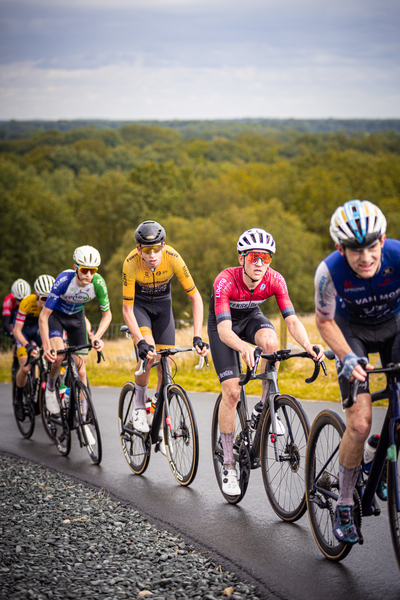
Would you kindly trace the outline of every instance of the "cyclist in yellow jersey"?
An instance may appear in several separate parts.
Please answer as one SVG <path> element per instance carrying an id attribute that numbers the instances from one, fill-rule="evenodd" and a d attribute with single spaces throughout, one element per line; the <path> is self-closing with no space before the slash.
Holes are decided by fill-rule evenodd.
<path id="1" fill-rule="evenodd" d="M 40 347 L 42 343 L 39 331 L 39 316 L 41 311 L 44 306 L 54 281 L 54 277 L 47 275 L 41 275 L 34 283 L 34 293 L 27 296 L 21 301 L 15 320 L 13 334 L 16 341 L 16 353 L 19 363 L 19 369 L 16 376 L 16 394 L 14 401 L 16 410 L 15 413 L 18 419 L 23 420 L 24 416 L 22 401 L 23 399 L 23 390 L 26 384 L 29 371 L 30 371 L 30 365 L 24 366 L 27 361 L 27 357 L 31 354 L 36 355 L 36 347 Z"/>
<path id="2" fill-rule="evenodd" d="M 135 377 L 136 403 L 132 413 L 132 423 L 137 430 L 145 433 L 150 430 L 146 418 L 146 409 L 147 389 L 151 367 L 156 355 L 156 350 L 175 346 L 175 331 L 171 293 L 171 280 L 175 274 L 192 302 L 194 332 L 193 345 L 200 356 L 204 356 L 208 353 L 209 345 L 201 339 L 203 319 L 203 302 L 185 263 L 179 254 L 170 246 L 165 245 L 165 232 L 163 227 L 155 221 L 145 221 L 139 225 L 135 232 L 137 247 L 127 257 L 123 266 L 123 316 L 137 346 L 140 359 L 150 359 L 145 373 Z M 159 385 L 161 375 L 159 370 Z"/>

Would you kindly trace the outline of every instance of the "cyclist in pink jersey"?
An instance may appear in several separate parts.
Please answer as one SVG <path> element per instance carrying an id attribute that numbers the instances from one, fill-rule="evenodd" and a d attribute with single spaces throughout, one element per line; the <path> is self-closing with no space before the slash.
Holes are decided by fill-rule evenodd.
<path id="1" fill-rule="evenodd" d="M 214 282 L 209 312 L 208 325 L 209 340 L 215 369 L 221 384 L 222 398 L 219 414 L 219 426 L 224 454 L 224 467 L 223 492 L 233 496 L 240 495 L 240 490 L 233 452 L 233 441 L 235 425 L 235 410 L 240 396 L 239 371 L 235 352 L 239 352 L 245 364 L 251 368 L 254 366 L 254 346 L 262 347 L 264 353 L 272 353 L 279 349 L 277 334 L 274 327 L 261 311 L 260 306 L 267 298 L 274 296 L 291 335 L 316 360 L 322 361 L 324 353 L 321 345 L 316 355 L 304 327 L 297 317 L 283 276 L 269 266 L 277 247 L 272 236 L 263 229 L 254 228 L 246 231 L 240 236 L 237 245 L 240 266 L 226 269 L 219 274 Z M 268 382 L 263 380 L 263 389 L 261 404 L 265 402 L 268 391 Z"/>

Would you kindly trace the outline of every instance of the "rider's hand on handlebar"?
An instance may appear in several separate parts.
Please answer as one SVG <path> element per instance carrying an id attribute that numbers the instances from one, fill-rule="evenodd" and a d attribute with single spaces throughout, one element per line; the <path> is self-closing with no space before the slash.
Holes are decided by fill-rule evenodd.
<path id="1" fill-rule="evenodd" d="M 100 339 L 96 339 L 94 336 L 90 341 L 91 341 L 92 347 L 98 352 L 99 352 L 103 349 L 104 345 L 104 341 Z"/>
<path id="2" fill-rule="evenodd" d="M 57 355 L 56 351 L 54 349 L 50 348 L 51 349 L 45 350 L 43 352 L 43 356 L 47 362 L 54 363 L 56 359 Z"/>
<path id="3" fill-rule="evenodd" d="M 240 349 L 241 356 L 246 365 L 251 369 L 253 369 L 255 363 L 255 359 L 254 354 L 255 348 L 244 342 L 243 345 L 242 349 Z"/>
<path id="4" fill-rule="evenodd" d="M 152 358 L 156 355 L 154 346 L 147 343 L 146 340 L 143 339 L 138 342 L 137 346 L 140 359 L 145 360 L 148 356 L 148 358 Z M 150 354 L 150 356 L 147 355 Z"/>
<path id="5" fill-rule="evenodd" d="M 373 367 L 368 361 L 367 357 L 358 357 L 354 352 L 350 352 L 345 355 L 342 361 L 342 370 L 338 374 L 338 376 L 343 376 L 352 382 L 356 379 L 362 382 L 364 382 L 367 376 L 366 371 L 374 369 Z M 365 369 L 360 363 L 361 359 L 365 365 Z"/>
<path id="6" fill-rule="evenodd" d="M 209 351 L 209 345 L 207 342 L 203 342 L 201 338 L 202 337 L 196 336 L 193 339 L 193 346 L 198 354 L 203 357 L 207 355 Z"/>
<path id="7" fill-rule="evenodd" d="M 310 342 L 310 344 L 305 344 L 304 349 L 312 356 L 315 361 L 322 362 L 324 358 L 324 350 L 323 346 L 319 344 L 314 344 L 313 346 Z M 314 349 L 314 348 L 318 348 L 318 354 Z"/>

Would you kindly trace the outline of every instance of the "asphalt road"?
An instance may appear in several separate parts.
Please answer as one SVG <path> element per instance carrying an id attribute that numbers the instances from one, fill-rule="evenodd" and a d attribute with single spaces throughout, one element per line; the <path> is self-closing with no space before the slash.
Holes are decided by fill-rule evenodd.
<path id="1" fill-rule="evenodd" d="M 217 563 L 255 584 L 261 597 L 295 600 L 335 600 L 347 597 L 353 600 L 398 600 L 400 596 L 400 575 L 392 547 L 386 505 L 381 503 L 382 512 L 380 517 L 370 517 L 363 520 L 364 545 L 354 547 L 348 557 L 341 563 L 331 563 L 322 556 L 314 540 L 306 514 L 295 524 L 283 523 L 275 514 L 270 506 L 263 486 L 261 470 L 252 471 L 246 496 L 238 506 L 228 505 L 221 495 L 215 479 L 211 455 L 210 425 L 215 396 L 203 393 L 190 393 L 196 414 L 200 438 L 200 462 L 197 477 L 188 489 L 178 485 L 169 468 L 166 458 L 159 453 L 152 453 L 149 468 L 143 476 L 135 476 L 127 466 L 119 441 L 117 420 L 118 388 L 93 388 L 93 394 L 101 429 L 103 445 L 103 459 L 100 466 L 93 465 L 84 449 L 80 448 L 74 432 L 70 457 L 62 457 L 45 435 L 39 416 L 31 440 L 24 440 L 17 429 L 11 408 L 11 384 L 0 384 L 0 451 L 26 458 L 72 476 L 79 480 L 106 490 L 115 497 L 131 505 L 155 523 L 174 533 L 178 532 L 198 549 L 203 551 Z M 303 405 L 311 422 L 322 407 L 329 406 L 341 412 L 340 405 L 304 401 Z M 374 419 L 372 431 L 379 432 L 385 410 L 374 407 Z"/>

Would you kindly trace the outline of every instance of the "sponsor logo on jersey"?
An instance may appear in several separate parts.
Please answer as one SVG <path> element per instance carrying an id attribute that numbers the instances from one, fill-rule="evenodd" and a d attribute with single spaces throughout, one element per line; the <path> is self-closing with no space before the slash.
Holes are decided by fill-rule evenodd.
<path id="1" fill-rule="evenodd" d="M 383 269 L 382 274 L 385 277 L 387 277 L 393 274 L 394 270 L 393 267 L 389 266 Z"/>

